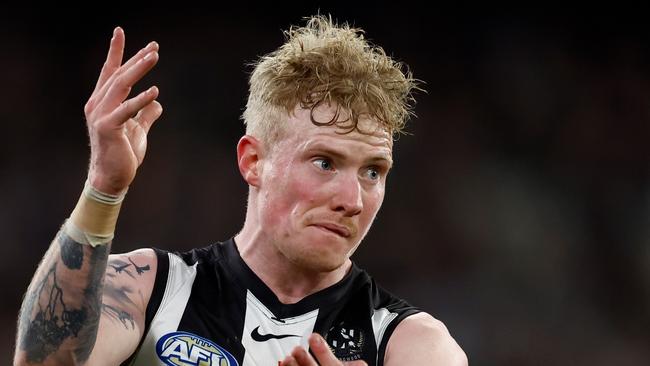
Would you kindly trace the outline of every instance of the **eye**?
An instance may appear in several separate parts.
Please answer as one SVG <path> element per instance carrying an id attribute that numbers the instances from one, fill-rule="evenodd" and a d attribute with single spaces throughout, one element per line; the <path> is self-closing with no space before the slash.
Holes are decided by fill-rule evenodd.
<path id="1" fill-rule="evenodd" d="M 314 160 L 313 159 L 312 163 L 319 168 L 323 170 L 332 170 L 332 165 L 330 160 L 323 158 L 319 158 Z"/>
<path id="2" fill-rule="evenodd" d="M 378 169 L 375 167 L 369 167 L 366 171 L 366 177 L 369 179 L 374 181 L 379 179 L 381 175 L 379 169 Z"/>

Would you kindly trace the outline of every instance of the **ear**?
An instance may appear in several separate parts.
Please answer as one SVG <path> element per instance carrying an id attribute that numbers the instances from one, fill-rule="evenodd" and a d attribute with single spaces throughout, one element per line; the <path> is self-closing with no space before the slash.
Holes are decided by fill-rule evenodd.
<path id="1" fill-rule="evenodd" d="M 263 156 L 262 143 L 254 137 L 249 135 L 244 135 L 239 141 L 237 147 L 237 153 L 238 165 L 241 175 L 248 184 L 252 186 L 259 187 L 260 181 L 261 165 L 260 163 Z"/>

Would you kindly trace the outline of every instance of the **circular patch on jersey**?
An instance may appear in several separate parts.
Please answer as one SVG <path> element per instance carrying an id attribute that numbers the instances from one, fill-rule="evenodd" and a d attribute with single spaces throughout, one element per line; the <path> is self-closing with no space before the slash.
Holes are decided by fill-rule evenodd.
<path id="1" fill-rule="evenodd" d="M 363 347 L 365 343 L 365 335 L 360 328 L 347 326 L 342 323 L 337 326 L 330 328 L 326 337 L 327 343 L 334 354 L 340 361 L 352 361 L 361 359 L 363 352 Z"/>
<path id="2" fill-rule="evenodd" d="M 156 344 L 156 352 L 161 361 L 170 366 L 239 366 L 237 361 L 229 352 L 212 341 L 188 332 L 173 332 L 166 334 L 159 339 Z"/>

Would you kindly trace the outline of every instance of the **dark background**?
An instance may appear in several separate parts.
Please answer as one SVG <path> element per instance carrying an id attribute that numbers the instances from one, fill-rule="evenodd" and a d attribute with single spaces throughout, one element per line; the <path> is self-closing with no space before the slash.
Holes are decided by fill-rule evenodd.
<path id="1" fill-rule="evenodd" d="M 427 93 L 418 93 L 417 117 L 395 146 L 396 165 L 389 178 L 386 199 L 373 229 L 354 258 L 387 288 L 444 321 L 474 365 L 647 365 L 650 358 L 650 151 L 650 34 L 643 13 L 634 9 L 581 12 L 547 11 L 468 13 L 394 3 L 391 7 L 353 5 L 320 7 L 320 11 L 365 28 L 368 37 L 411 68 L 416 77 L 426 82 Z M 283 43 L 282 30 L 319 10 L 316 6 L 267 5 L 261 8 L 248 3 L 216 11 L 177 5 L 166 9 L 117 3 L 92 5 L 95 9 L 4 9 L 0 18 L 0 239 L 0 276 L 4 300 L 0 302 L 0 352 L 9 364 L 14 345 L 15 322 L 22 295 L 49 242 L 74 206 L 85 179 L 88 151 L 82 106 L 92 90 L 115 25 L 125 28 L 129 56 L 152 39 L 161 43 L 160 63 L 135 91 L 158 84 L 165 112 L 150 134 L 148 153 L 123 207 L 114 247 L 115 253 L 152 245 L 175 251 L 203 245 L 233 236 L 243 224 L 247 188 L 235 167 L 235 144 L 244 130 L 238 118 L 246 101 L 248 63 Z"/>

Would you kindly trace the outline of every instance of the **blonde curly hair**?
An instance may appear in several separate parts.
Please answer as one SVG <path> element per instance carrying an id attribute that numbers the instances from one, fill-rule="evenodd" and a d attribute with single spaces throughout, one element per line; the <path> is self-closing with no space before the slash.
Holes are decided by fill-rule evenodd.
<path id="1" fill-rule="evenodd" d="M 305 27 L 292 27 L 285 32 L 286 42 L 275 51 L 260 58 L 255 64 L 249 81 L 250 91 L 247 105 L 242 117 L 246 126 L 246 133 L 266 141 L 275 141 L 284 134 L 287 116 L 298 107 L 311 109 L 311 121 L 316 125 L 337 125 L 345 134 L 355 130 L 364 133 L 358 126 L 360 115 L 377 121 L 379 126 L 392 135 L 402 132 L 407 119 L 411 116 L 415 101 L 412 95 L 414 89 L 421 90 L 406 65 L 387 56 L 383 49 L 370 43 L 365 39 L 363 30 L 350 27 L 347 23 L 340 25 L 333 22 L 331 16 L 316 15 L 308 18 Z M 334 117 L 327 121 L 317 121 L 314 117 L 314 109 L 323 104 L 334 105 L 338 108 Z"/>

